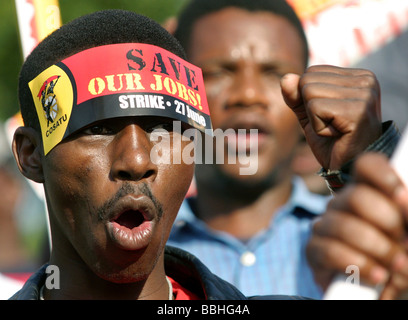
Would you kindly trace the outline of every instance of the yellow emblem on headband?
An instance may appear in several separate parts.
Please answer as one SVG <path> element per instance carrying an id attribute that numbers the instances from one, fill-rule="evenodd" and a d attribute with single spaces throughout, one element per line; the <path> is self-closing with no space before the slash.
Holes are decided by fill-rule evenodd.
<path id="1" fill-rule="evenodd" d="M 53 65 L 44 71 L 29 83 L 29 86 L 32 94 L 36 109 L 41 128 L 44 151 L 45 155 L 62 140 L 66 131 L 72 111 L 73 103 L 73 90 L 71 82 L 68 76 L 60 67 Z"/>

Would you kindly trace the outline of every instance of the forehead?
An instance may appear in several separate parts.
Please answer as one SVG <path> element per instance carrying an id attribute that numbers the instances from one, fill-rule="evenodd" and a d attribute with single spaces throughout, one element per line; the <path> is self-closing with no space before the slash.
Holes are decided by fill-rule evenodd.
<path id="1" fill-rule="evenodd" d="M 284 17 L 265 11 L 258 11 L 252 12 L 237 8 L 230 7 L 204 16 L 194 24 L 191 36 L 190 46 L 188 49 L 189 56 L 194 63 L 200 63 L 195 59 L 210 59 L 214 57 L 228 56 L 235 59 L 242 58 L 249 56 L 255 56 L 259 59 L 264 60 L 293 58 L 303 60 L 304 43 L 297 29 L 293 26 L 291 22 Z"/>

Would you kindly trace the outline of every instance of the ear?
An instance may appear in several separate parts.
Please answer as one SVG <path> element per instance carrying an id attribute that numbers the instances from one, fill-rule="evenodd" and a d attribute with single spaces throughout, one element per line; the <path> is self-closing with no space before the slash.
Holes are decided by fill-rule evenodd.
<path id="1" fill-rule="evenodd" d="M 40 183 L 44 182 L 43 174 L 42 159 L 42 154 L 43 154 L 41 150 L 42 146 L 41 139 L 39 133 L 35 129 L 27 127 L 18 127 L 14 134 L 12 145 L 12 150 L 17 163 L 17 165 L 21 173 L 27 178 L 36 182 Z"/>

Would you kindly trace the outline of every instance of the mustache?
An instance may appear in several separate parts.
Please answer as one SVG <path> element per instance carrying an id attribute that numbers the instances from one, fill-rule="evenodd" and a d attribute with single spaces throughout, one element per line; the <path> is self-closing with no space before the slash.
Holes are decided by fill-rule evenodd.
<path id="1" fill-rule="evenodd" d="M 151 199 L 152 202 L 156 210 L 157 214 L 157 219 L 160 220 L 163 215 L 163 208 L 161 204 L 153 194 L 150 188 L 146 183 L 142 183 L 137 185 L 132 184 L 127 182 L 127 183 L 122 184 L 114 196 L 106 201 L 101 207 L 97 208 L 97 215 L 100 220 L 104 220 L 108 218 L 112 209 L 119 200 L 125 196 L 130 195 L 138 195 L 142 194 Z"/>

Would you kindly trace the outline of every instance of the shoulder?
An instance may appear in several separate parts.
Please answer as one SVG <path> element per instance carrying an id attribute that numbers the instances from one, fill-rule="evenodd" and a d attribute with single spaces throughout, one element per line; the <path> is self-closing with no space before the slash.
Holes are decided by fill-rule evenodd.
<path id="1" fill-rule="evenodd" d="M 166 273 L 173 278 L 183 286 L 201 298 L 207 300 L 292 300 L 306 300 L 307 298 L 299 296 L 273 295 L 257 296 L 247 297 L 236 288 L 235 286 L 213 274 L 199 259 L 186 251 L 170 246 L 166 246 L 165 255 L 165 261 Z"/>
<path id="2" fill-rule="evenodd" d="M 198 258 L 188 252 L 178 248 L 170 246 L 166 246 L 165 255 L 165 266 L 167 274 L 186 288 L 203 299 L 210 300 L 245 300 L 246 298 L 236 287 L 212 273 Z"/>
<path id="3" fill-rule="evenodd" d="M 39 300 L 40 289 L 44 285 L 46 276 L 46 269 L 48 265 L 44 265 L 28 279 L 21 289 L 14 294 L 9 300 Z"/>

